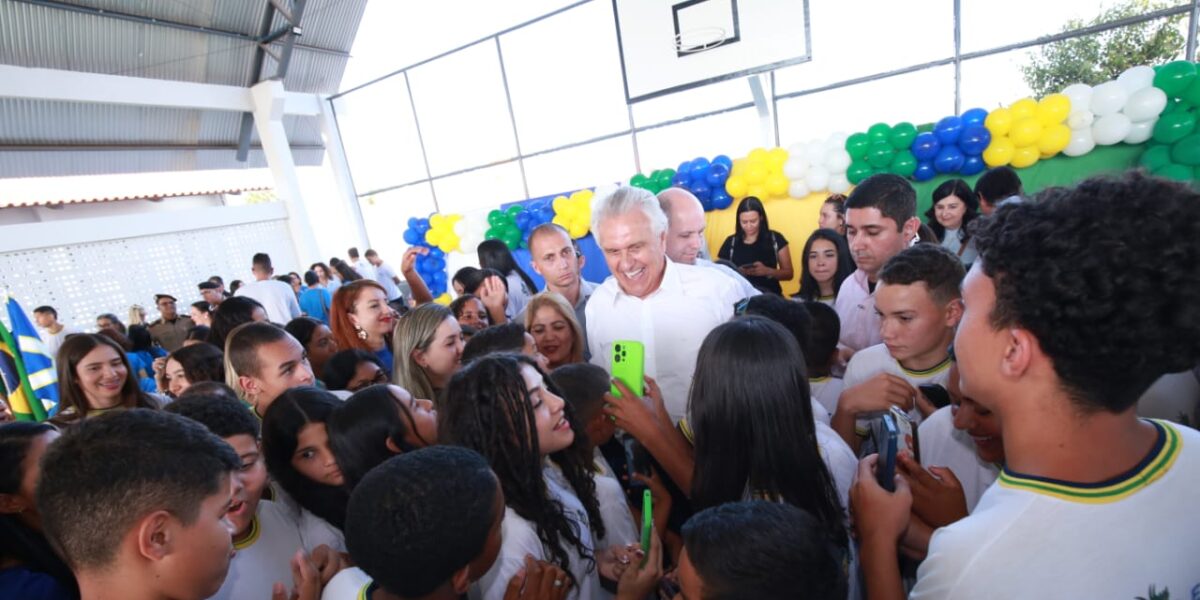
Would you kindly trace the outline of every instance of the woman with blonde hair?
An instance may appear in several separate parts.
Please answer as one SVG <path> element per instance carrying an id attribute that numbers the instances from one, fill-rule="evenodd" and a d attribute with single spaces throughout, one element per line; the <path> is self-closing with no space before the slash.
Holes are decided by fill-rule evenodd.
<path id="1" fill-rule="evenodd" d="M 144 307 L 138 304 L 134 304 L 129 308 L 128 317 L 128 325 L 147 324 L 146 317 L 146 311 Z"/>
<path id="2" fill-rule="evenodd" d="M 402 318 L 396 328 L 393 337 L 394 360 L 392 382 L 408 390 L 416 398 L 436 399 L 449 382 L 450 377 L 459 370 L 464 346 L 461 327 L 451 311 L 447 308 L 438 304 L 425 304 L 411 311 Z"/>
<path id="3" fill-rule="evenodd" d="M 533 337 L 538 350 L 547 360 L 551 370 L 566 364 L 584 362 L 586 343 L 584 333 L 575 315 L 575 311 L 561 294 L 547 291 L 533 296 L 526 307 L 524 327 Z"/>

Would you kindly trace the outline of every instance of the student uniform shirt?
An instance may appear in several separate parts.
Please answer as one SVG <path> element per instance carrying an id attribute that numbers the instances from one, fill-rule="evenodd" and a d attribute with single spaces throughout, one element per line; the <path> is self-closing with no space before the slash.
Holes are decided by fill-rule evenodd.
<path id="1" fill-rule="evenodd" d="M 251 525 L 251 531 L 246 541 L 234 544 L 236 553 L 232 560 L 224 583 L 212 600 L 238 600 L 254 598 L 270 598 L 274 582 L 282 582 L 289 591 L 294 587 L 294 582 L 290 562 L 293 555 L 301 548 L 310 551 L 304 544 L 297 524 L 288 514 L 286 509 L 269 500 L 261 500 Z"/>
<path id="2" fill-rule="evenodd" d="M 915 600 L 970 598 L 974 600 L 1033 598 L 1193 599 L 1200 593 L 1200 469 L 1200 432 L 1163 421 L 1153 421 L 1159 438 L 1149 454 L 1129 472 L 1099 484 L 1081 484 L 1024 475 L 1004 469 L 969 517 L 934 532 L 927 557 L 919 569 L 917 583 L 910 597 Z"/>
<path id="3" fill-rule="evenodd" d="M 926 467 L 933 466 L 947 467 L 952 471 L 961 484 L 964 492 L 968 511 L 973 511 L 979 500 L 996 479 L 999 472 L 999 466 L 985 461 L 979 457 L 974 440 L 967 432 L 954 427 L 952 409 L 949 405 L 936 411 L 919 425 L 918 436 L 921 464 Z"/>
<path id="4" fill-rule="evenodd" d="M 302 315 L 295 292 L 289 284 L 277 280 L 269 279 L 247 283 L 238 289 L 235 295 L 241 297 L 248 297 L 257 301 L 262 305 L 267 315 L 268 320 L 274 323 L 285 325 L 293 319 Z"/>
<path id="5" fill-rule="evenodd" d="M 373 582 L 371 577 L 357 567 L 350 567 L 338 572 L 325 586 L 321 595 L 321 600 L 370 600 L 369 591 Z"/>
<path id="6" fill-rule="evenodd" d="M 522 314 L 529 301 L 536 292 L 536 290 L 531 290 L 519 274 L 514 270 L 505 276 L 507 287 L 507 303 L 505 313 L 506 317 L 511 321 L 515 320 L 517 315 Z"/>
<path id="7" fill-rule="evenodd" d="M 844 389 L 860 384 L 880 373 L 888 373 L 902 377 L 914 387 L 924 384 L 938 384 L 944 387 L 948 384 L 951 362 L 948 357 L 941 363 L 930 369 L 922 371 L 913 371 L 905 368 L 894 358 L 890 355 L 885 344 L 878 344 L 856 352 L 847 366 L 843 382 Z M 867 434 L 867 419 L 859 419 L 856 427 L 860 436 Z M 921 415 L 915 407 L 907 413 L 915 425 L 921 421 Z"/>
<path id="8" fill-rule="evenodd" d="M 678 264 L 667 260 L 660 288 L 642 300 L 622 292 L 615 278 L 610 276 L 594 293 L 587 304 L 587 336 L 592 362 L 611 373 L 610 361 L 613 343 L 623 340 L 641 341 L 645 349 L 644 374 L 656 379 L 662 391 L 665 406 L 673 421 L 677 422 L 684 417 L 699 348 L 709 331 L 733 317 L 735 304 L 743 298 L 740 288 L 730 279 L 708 268 Z"/>
<path id="9" fill-rule="evenodd" d="M 829 424 L 832 416 L 836 411 L 838 398 L 844 388 L 842 379 L 830 376 L 809 379 L 811 398 L 820 405 L 825 414 L 823 422 Z"/>

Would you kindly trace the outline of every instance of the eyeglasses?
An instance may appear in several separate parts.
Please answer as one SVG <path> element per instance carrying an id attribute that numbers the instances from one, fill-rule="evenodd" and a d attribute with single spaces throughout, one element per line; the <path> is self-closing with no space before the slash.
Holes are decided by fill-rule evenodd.
<path id="1" fill-rule="evenodd" d="M 360 384 L 350 388 L 350 392 L 357 392 L 372 386 L 375 385 L 388 383 L 389 379 L 387 373 L 380 369 L 375 375 L 372 380 L 364 382 Z"/>

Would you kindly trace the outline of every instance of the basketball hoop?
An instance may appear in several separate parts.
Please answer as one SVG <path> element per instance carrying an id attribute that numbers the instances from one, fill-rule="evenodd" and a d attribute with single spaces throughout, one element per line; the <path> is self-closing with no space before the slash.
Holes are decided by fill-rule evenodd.
<path id="1" fill-rule="evenodd" d="M 725 29 L 720 27 L 705 27 L 679 33 L 674 38 L 674 45 L 679 54 L 694 54 L 714 49 L 725 43 L 727 37 Z"/>

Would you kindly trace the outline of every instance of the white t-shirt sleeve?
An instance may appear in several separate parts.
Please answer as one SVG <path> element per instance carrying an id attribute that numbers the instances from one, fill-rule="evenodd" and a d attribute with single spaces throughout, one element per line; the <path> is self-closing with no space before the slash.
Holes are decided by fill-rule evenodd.
<path id="1" fill-rule="evenodd" d="M 350 567 L 339 572 L 326 584 L 322 592 L 321 600 L 357 600 L 366 587 L 372 583 L 372 578 L 357 567 Z"/>
<path id="2" fill-rule="evenodd" d="M 608 548 L 615 545 L 625 546 L 640 540 L 639 531 L 627 502 L 624 491 L 619 482 L 614 478 L 596 474 L 592 477 L 595 482 L 597 499 L 599 504 L 600 514 L 606 530 L 606 536 L 600 541 L 599 548 Z"/>
<path id="3" fill-rule="evenodd" d="M 488 600 L 503 600 L 508 585 L 513 576 L 524 566 L 525 555 L 531 555 L 536 560 L 545 560 L 541 543 L 532 524 L 519 516 L 510 508 L 506 507 L 504 519 L 502 523 L 502 543 L 499 554 L 491 569 L 472 587 L 478 590 L 478 595 L 472 594 L 471 599 Z"/>
<path id="4" fill-rule="evenodd" d="M 331 524 L 307 510 L 302 508 L 298 519 L 301 538 L 305 548 L 309 553 L 318 546 L 325 545 L 338 552 L 343 553 L 347 551 L 343 533 Z"/>

